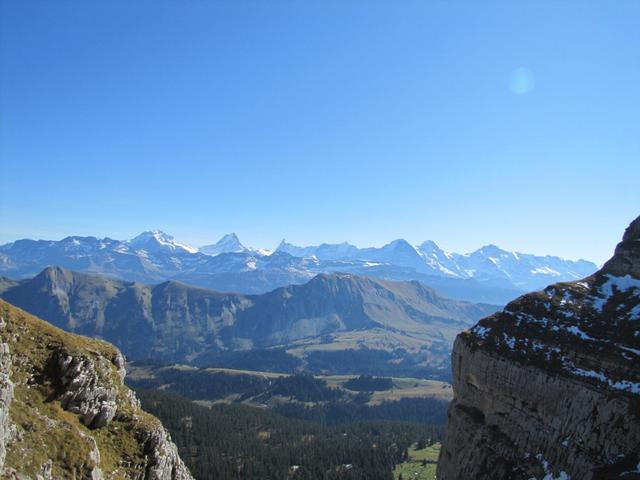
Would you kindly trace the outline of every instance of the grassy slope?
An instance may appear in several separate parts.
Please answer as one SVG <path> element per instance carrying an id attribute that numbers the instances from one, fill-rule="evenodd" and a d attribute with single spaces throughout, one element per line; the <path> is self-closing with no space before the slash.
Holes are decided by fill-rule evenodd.
<path id="1" fill-rule="evenodd" d="M 419 480 L 435 480 L 436 468 L 439 452 L 441 447 L 441 443 L 436 443 L 417 451 L 414 444 L 409 450 L 409 460 L 397 465 L 394 471 L 393 476 L 394 480 L 399 479 L 401 474 L 403 480 L 408 480 L 412 479 Z M 426 461 L 426 465 L 423 465 L 422 461 Z"/>
<path id="2" fill-rule="evenodd" d="M 53 478 L 72 478 L 80 476 L 95 465 L 90 456 L 94 439 L 100 452 L 100 468 L 112 479 L 129 478 L 140 471 L 144 458 L 139 439 L 143 431 L 158 425 L 159 421 L 150 415 L 143 412 L 126 400 L 128 389 L 121 384 L 115 366 L 110 362 L 117 350 L 108 343 L 67 333 L 0 300 L 0 315 L 7 324 L 0 331 L 2 341 L 9 344 L 13 363 L 11 371 L 11 379 L 15 385 L 14 398 L 9 409 L 11 422 L 16 426 L 17 439 L 9 444 L 5 466 L 34 477 L 46 461 L 53 460 Z M 84 426 L 76 415 L 62 409 L 56 398 L 56 386 L 51 374 L 50 361 L 54 353 L 61 351 L 73 356 L 83 356 L 95 362 L 101 357 L 108 359 L 109 368 L 104 372 L 97 369 L 100 376 L 100 383 L 115 387 L 118 391 L 118 416 L 104 428 L 92 430 Z"/>

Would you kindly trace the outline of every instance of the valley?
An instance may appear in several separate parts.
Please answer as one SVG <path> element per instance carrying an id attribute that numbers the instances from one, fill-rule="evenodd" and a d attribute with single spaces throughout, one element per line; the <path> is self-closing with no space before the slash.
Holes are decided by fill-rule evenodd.
<path id="1" fill-rule="evenodd" d="M 451 386 L 443 382 L 412 378 L 387 378 L 362 375 L 316 376 L 218 368 L 200 368 L 184 365 L 158 365 L 130 362 L 127 366 L 127 384 L 136 390 L 144 408 L 160 418 L 175 439 L 182 457 L 197 479 L 272 478 L 345 479 L 434 478 L 435 464 L 446 419 L 446 412 L 452 393 Z M 422 477 L 406 476 L 418 470 Z"/>
<path id="2" fill-rule="evenodd" d="M 313 421 L 291 419 L 263 410 L 240 405 L 228 405 L 220 404 L 207 408 L 171 394 L 160 391 L 138 391 L 144 408 L 161 419 L 176 441 L 180 454 L 198 480 L 283 478 L 316 479 L 388 480 L 392 478 L 395 466 L 403 461 L 411 446 L 422 440 L 436 442 L 441 439 L 442 427 L 403 422 L 377 421 L 358 421 L 328 427 Z"/>
<path id="3" fill-rule="evenodd" d="M 452 398 L 451 385 L 445 382 L 413 378 L 372 377 L 364 375 L 354 376 L 312 376 L 308 374 L 287 374 L 214 368 L 198 368 L 182 365 L 160 366 L 130 362 L 127 366 L 127 385 L 135 389 L 160 390 L 173 393 L 190 399 L 203 406 L 211 406 L 215 404 L 239 404 L 274 411 L 288 417 L 316 420 L 323 424 L 335 424 L 360 420 L 386 420 L 409 421 L 426 424 L 444 424 L 447 404 Z"/>
<path id="4" fill-rule="evenodd" d="M 433 397 L 365 403 L 372 395 L 360 388 L 383 388 L 396 396 L 409 389 L 422 388 L 425 394 L 435 393 L 438 383 L 411 379 L 382 379 L 363 376 L 319 378 L 309 376 L 171 366 L 131 365 L 132 377 L 127 382 L 136 386 L 136 395 L 121 383 L 126 374 L 123 355 L 108 343 L 67 333 L 0 300 L 0 474 L 3 478 L 74 478 L 79 474 L 87 478 L 187 480 L 265 478 L 389 479 L 395 466 L 406 458 L 409 447 L 419 442 L 441 440 L 448 401 Z M 277 400 L 269 409 L 257 402 Z M 244 392 L 246 402 L 229 396 Z M 195 401 L 176 394 L 175 390 L 201 400 Z M 286 406 L 298 406 L 289 412 Z"/>

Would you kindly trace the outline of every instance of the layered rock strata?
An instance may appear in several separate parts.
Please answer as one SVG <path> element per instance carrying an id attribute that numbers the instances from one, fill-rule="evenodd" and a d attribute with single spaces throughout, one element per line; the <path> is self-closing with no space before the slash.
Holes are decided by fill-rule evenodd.
<path id="1" fill-rule="evenodd" d="M 473 479 L 515 479 L 576 480 L 640 478 L 640 216 L 628 228 L 612 259 L 597 273 L 580 281 L 551 285 L 542 291 L 525 295 L 507 305 L 503 311 L 486 318 L 456 338 L 452 356 L 454 399 L 450 408 L 448 426 L 439 461 L 437 479 L 442 480 Z"/>

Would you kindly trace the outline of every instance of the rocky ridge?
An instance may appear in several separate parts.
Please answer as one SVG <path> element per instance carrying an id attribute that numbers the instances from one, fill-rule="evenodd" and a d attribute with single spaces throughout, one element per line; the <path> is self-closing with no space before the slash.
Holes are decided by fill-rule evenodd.
<path id="1" fill-rule="evenodd" d="M 452 357 L 454 397 L 449 414 L 449 423 L 438 466 L 438 480 L 470 479 L 577 479 L 640 478 L 640 274 L 640 216 L 628 228 L 612 259 L 597 273 L 580 281 L 552 285 L 541 291 L 525 295 L 507 305 L 503 311 L 482 320 L 471 329 L 460 334 L 455 341 Z"/>
<path id="2" fill-rule="evenodd" d="M 456 334 L 484 316 L 496 311 L 497 307 L 452 300 L 442 296 L 418 282 L 392 282 L 347 274 L 318 275 L 306 284 L 289 286 L 256 296 L 223 293 L 191 287 L 177 282 L 168 282 L 154 286 L 125 282 L 100 276 L 73 272 L 57 267 L 49 267 L 33 279 L 24 281 L 0 294 L 7 301 L 67 331 L 106 339 L 118 347 L 130 358 L 205 365 L 216 353 L 268 348 L 305 349 L 297 355 L 304 358 L 308 352 L 330 344 L 334 350 L 359 349 L 393 351 L 401 347 L 413 358 L 422 355 L 424 365 L 443 365 L 441 370 L 448 372 L 449 351 Z"/>
<path id="3" fill-rule="evenodd" d="M 135 395 L 124 384 L 124 359 L 117 349 L 103 341 L 89 339 L 64 332 L 0 300 L 0 430 L 0 479 L 28 479 L 79 478 L 95 480 L 107 479 L 192 480 L 191 476 L 161 423 L 154 417 L 142 411 Z"/>

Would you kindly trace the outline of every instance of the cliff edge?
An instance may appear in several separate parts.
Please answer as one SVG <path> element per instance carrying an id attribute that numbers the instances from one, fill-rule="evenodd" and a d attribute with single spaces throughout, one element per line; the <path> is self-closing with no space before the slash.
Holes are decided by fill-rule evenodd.
<path id="1" fill-rule="evenodd" d="M 437 479 L 442 480 L 482 479 L 545 480 L 640 479 L 640 216 L 627 229 L 612 258 L 597 273 L 580 281 L 552 285 L 541 291 L 525 295 L 508 304 L 503 311 L 486 318 L 456 338 L 452 355 L 454 399 L 449 412 L 449 421 L 438 464 Z"/>
<path id="2" fill-rule="evenodd" d="M 0 479 L 45 480 L 67 478 L 98 480 L 113 479 L 192 480 L 167 432 L 157 419 L 141 410 L 139 403 L 133 392 L 124 386 L 124 359 L 118 350 L 108 343 L 67 333 L 0 300 Z"/>

